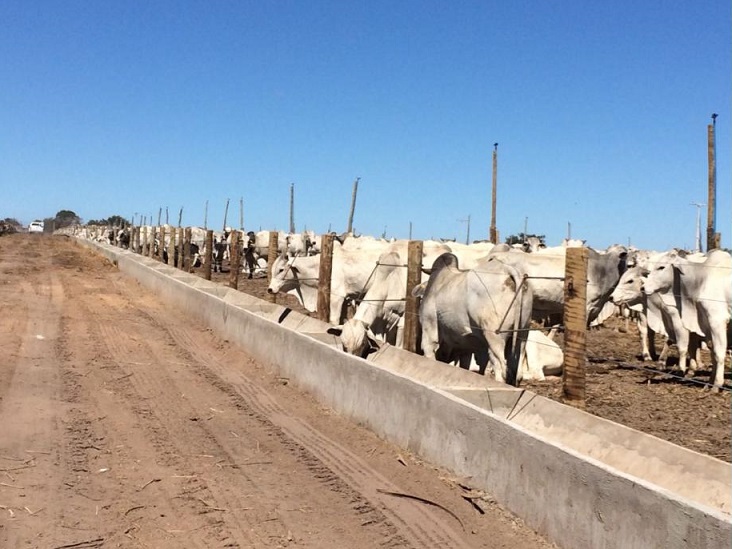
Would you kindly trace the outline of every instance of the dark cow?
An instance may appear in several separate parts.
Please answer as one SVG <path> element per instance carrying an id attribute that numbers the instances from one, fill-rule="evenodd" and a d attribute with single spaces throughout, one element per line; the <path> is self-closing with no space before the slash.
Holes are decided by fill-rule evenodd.
<path id="1" fill-rule="evenodd" d="M 223 272 L 222 267 L 223 260 L 227 249 L 227 243 L 225 237 L 218 240 L 214 238 L 213 248 L 212 252 L 213 266 L 213 272 Z"/>

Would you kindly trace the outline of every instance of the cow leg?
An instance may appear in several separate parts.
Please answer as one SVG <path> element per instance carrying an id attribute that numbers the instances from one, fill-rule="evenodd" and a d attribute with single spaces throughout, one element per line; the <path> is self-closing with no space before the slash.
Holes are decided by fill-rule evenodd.
<path id="1" fill-rule="evenodd" d="M 690 333 L 688 346 L 689 360 L 688 373 L 693 376 L 697 369 L 698 369 L 702 366 L 701 355 L 701 351 L 703 340 L 697 333 Z"/>
<path id="2" fill-rule="evenodd" d="M 436 360 L 437 352 L 439 344 L 437 325 L 436 318 L 431 322 L 425 322 L 423 319 L 422 337 L 421 339 L 423 354 L 426 358 Z"/>
<path id="3" fill-rule="evenodd" d="M 484 328 L 483 333 L 488 345 L 489 351 L 490 363 L 493 368 L 496 381 L 503 383 L 505 383 L 507 371 L 505 357 L 506 344 L 504 338 L 500 335 L 495 334 L 494 330 Z"/>
<path id="4" fill-rule="evenodd" d="M 636 325 L 638 329 L 641 343 L 642 361 L 649 361 L 653 360 L 653 354 L 650 347 L 654 346 L 654 332 L 648 327 L 645 315 L 643 315 L 636 320 Z"/>
<path id="5" fill-rule="evenodd" d="M 682 373 L 686 375 L 687 369 L 687 363 L 689 355 L 689 332 L 686 330 L 681 330 L 681 334 L 677 334 L 676 341 L 678 351 L 679 359 L 679 367 Z"/>
<path id="6" fill-rule="evenodd" d="M 343 307 L 345 299 L 345 297 L 336 296 L 331 292 L 331 299 L 329 317 L 331 324 L 336 325 L 340 325 L 343 311 Z"/>
<path id="7" fill-rule="evenodd" d="M 663 348 L 658 358 L 659 369 L 665 370 L 665 365 L 670 349 L 669 339 L 667 337 L 664 342 Z"/>
<path id="8" fill-rule="evenodd" d="M 713 331 L 709 342 L 712 359 L 712 371 L 710 377 L 710 381 L 714 386 L 714 392 L 718 392 L 723 385 L 724 381 L 725 360 L 727 344 L 727 340 L 726 325 L 720 330 Z"/>

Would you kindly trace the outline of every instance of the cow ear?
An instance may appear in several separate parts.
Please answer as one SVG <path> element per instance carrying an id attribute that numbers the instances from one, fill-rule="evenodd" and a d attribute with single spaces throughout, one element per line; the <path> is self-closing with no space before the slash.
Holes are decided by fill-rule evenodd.
<path id="1" fill-rule="evenodd" d="M 411 293 L 413 297 L 423 297 L 426 289 L 427 282 L 424 282 L 414 287 Z"/>

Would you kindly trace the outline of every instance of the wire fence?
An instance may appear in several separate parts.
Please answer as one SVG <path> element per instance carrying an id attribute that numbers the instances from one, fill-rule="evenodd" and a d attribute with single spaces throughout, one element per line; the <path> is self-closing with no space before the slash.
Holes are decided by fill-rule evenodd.
<path id="1" fill-rule="evenodd" d="M 674 249 L 666 252 L 638 253 L 630 257 L 628 264 L 643 267 L 646 277 L 670 269 L 681 268 L 691 277 L 699 277 L 700 272 L 715 273 L 704 277 L 714 276 L 729 277 L 732 281 L 732 264 L 709 263 L 709 254 L 687 254 Z M 345 293 L 331 290 L 331 299 L 347 301 L 358 307 L 372 307 L 377 311 L 382 310 L 386 305 L 406 302 L 406 275 L 404 279 L 404 295 L 380 297 L 369 297 L 369 289 L 379 267 L 394 269 L 405 268 L 409 265 L 402 263 L 382 263 L 376 261 L 362 287 L 351 292 Z M 548 249 L 526 254 L 539 263 L 544 262 L 543 272 L 562 271 L 562 274 L 533 274 L 527 277 L 528 282 L 539 281 L 550 284 L 564 285 L 563 265 L 565 257 L 564 249 Z M 624 367 L 632 368 L 657 375 L 662 374 L 668 378 L 705 386 L 709 384 L 700 381 L 624 362 Z M 599 255 L 591 255 L 588 261 L 588 273 L 592 273 L 595 267 L 599 267 L 607 262 L 607 255 L 600 252 Z M 695 298 L 698 302 L 721 303 L 729 303 L 727 295 L 702 295 Z M 482 268 L 480 262 L 469 271 L 481 277 L 487 279 L 494 276 L 504 276 Z M 309 262 L 319 262 L 319 256 L 296 256 L 288 262 L 283 276 L 306 257 L 312 258 Z M 518 329 L 519 332 L 540 331 L 547 332 L 553 327 L 555 332 L 561 333 L 563 326 L 536 326 Z M 298 276 L 297 281 L 317 288 L 318 276 Z M 149 244 L 153 242 L 157 234 L 154 226 L 143 227 L 145 238 Z M 590 274 L 587 281 L 588 292 L 606 289 L 602 284 L 595 282 Z M 102 235 L 107 236 L 103 229 L 87 231 L 91 238 L 98 238 Z M 663 293 L 675 299 L 684 297 L 680 292 L 671 290 Z M 172 240 L 177 242 L 179 229 L 173 228 L 175 235 Z M 544 343 L 540 341 L 535 344 L 555 347 L 553 343 Z M 139 235 L 135 245 L 139 248 L 143 243 Z M 400 307 L 402 317 L 409 315 Z M 501 333 L 512 332 L 517 330 L 500 330 Z M 414 317 L 418 318 L 420 313 L 413 313 Z"/>

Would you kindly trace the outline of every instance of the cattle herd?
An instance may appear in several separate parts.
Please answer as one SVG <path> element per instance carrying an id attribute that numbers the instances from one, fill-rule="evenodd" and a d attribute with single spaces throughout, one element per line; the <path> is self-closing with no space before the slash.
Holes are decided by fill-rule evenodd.
<path id="1" fill-rule="evenodd" d="M 572 246 L 584 246 L 584 242 L 565 242 L 559 247 L 543 247 L 533 240 L 521 246 L 478 242 L 468 245 L 447 241 L 423 241 L 422 283 L 407 289 L 407 241 L 340 235 L 334 239 L 329 319 L 346 352 L 363 356 L 384 343 L 401 346 L 407 294 L 420 297 L 421 347 L 425 356 L 485 373 L 491 371 L 497 380 L 512 383 L 561 374 L 563 359 L 561 348 L 552 340 L 562 322 L 566 249 Z M 677 249 L 656 252 L 615 245 L 603 250 L 587 249 L 587 327 L 603 323 L 611 314 L 633 315 L 639 328 L 641 353 L 644 360 L 664 360 L 670 344 L 677 346 L 681 376 L 700 368 L 701 350 L 706 345 L 711 355 L 711 384 L 716 391 L 724 385 L 725 361 L 729 353 L 732 300 L 732 256 L 722 249 L 696 254 Z M 244 233 L 239 240 L 243 271 L 254 277 L 270 276 L 268 293 L 292 293 L 306 310 L 316 312 L 321 255 L 321 237 L 311 232 L 292 234 L 279 232 L 277 259 L 268 267 L 270 231 Z M 178 265 L 177 229 L 168 226 L 113 229 L 106 227 L 86 226 L 63 229 L 68 234 L 116 245 Z M 193 226 L 189 246 L 194 267 L 207 260 L 220 269 L 231 250 L 233 230 L 215 231 L 212 250 L 206 250 L 206 230 Z M 663 336 L 664 350 L 657 356 L 654 345 L 655 333 Z"/>

